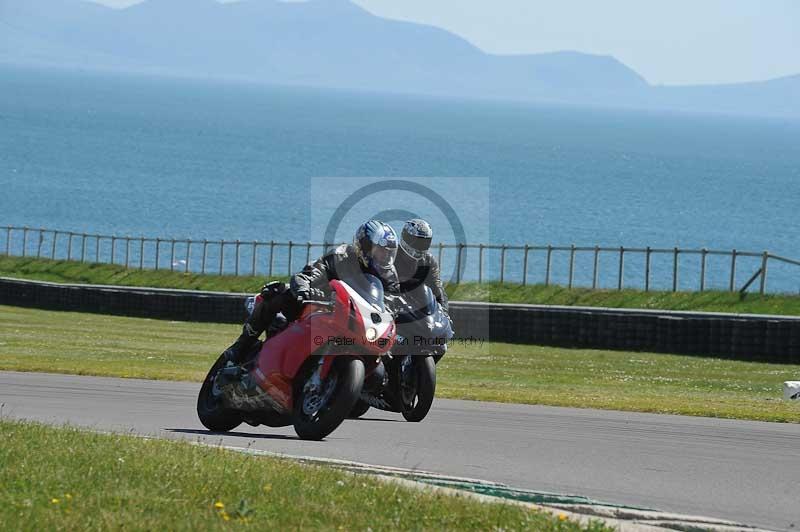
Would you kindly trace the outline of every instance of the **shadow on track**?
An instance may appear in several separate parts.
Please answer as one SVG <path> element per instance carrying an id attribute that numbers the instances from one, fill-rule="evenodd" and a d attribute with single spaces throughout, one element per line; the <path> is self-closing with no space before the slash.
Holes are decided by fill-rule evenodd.
<path id="1" fill-rule="evenodd" d="M 199 429 L 164 428 L 163 430 L 174 433 L 190 434 L 194 434 L 206 436 L 216 436 L 233 437 L 255 439 L 268 439 L 291 440 L 300 440 L 300 437 L 278 434 L 268 434 L 245 432 L 214 432 L 207 430 Z"/>
<path id="2" fill-rule="evenodd" d="M 387 422 L 391 422 L 396 423 L 394 422 L 406 423 L 406 420 L 396 419 L 379 418 L 371 417 L 360 417 L 354 419 L 348 418 L 349 421 L 370 421 Z"/>

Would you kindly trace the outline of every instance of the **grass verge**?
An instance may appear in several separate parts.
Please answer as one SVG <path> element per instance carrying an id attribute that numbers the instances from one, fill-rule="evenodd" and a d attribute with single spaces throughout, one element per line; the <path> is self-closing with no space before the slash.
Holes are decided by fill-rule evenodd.
<path id="1" fill-rule="evenodd" d="M 57 428 L 33 423 L 0 420 L 3 444 L 0 448 L 0 519 L 10 530 L 212 530 L 245 529 L 301 530 L 305 529 L 346 530 L 446 529 L 571 531 L 576 530 L 610 530 L 597 522 L 587 527 L 539 511 L 508 504 L 486 504 L 471 499 L 415 490 L 319 466 L 300 464 L 287 460 L 256 456 L 178 442 L 84 432 L 68 427 Z"/>
<path id="2" fill-rule="evenodd" d="M 688 311 L 724 312 L 731 313 L 788 315 L 800 315 L 800 295 L 772 294 L 766 295 L 748 294 L 743 298 L 737 293 L 721 291 L 688 292 L 645 291 L 629 289 L 618 290 L 579 288 L 568 288 L 556 286 L 532 285 L 524 286 L 494 283 L 467 283 L 447 288 L 452 300 L 575 306 Z"/>
<path id="3" fill-rule="evenodd" d="M 493 343 L 471 344 L 454 343 L 437 368 L 437 397 L 664 413 L 800 423 L 800 404 L 781 400 L 782 382 L 800 377 L 800 365 L 774 364 L 648 353 L 556 348 Z M 175 380 L 201 381 L 214 359 L 233 340 L 240 330 L 238 325 L 186 323 L 0 306 L 0 369 Z"/>
<path id="4" fill-rule="evenodd" d="M 222 276 L 205 274 L 185 273 L 181 271 L 128 269 L 123 266 L 97 263 L 84 263 L 72 261 L 0 256 L 0 276 L 53 282 L 116 285 L 213 291 L 253 293 L 259 291 L 265 280 L 263 276 L 254 277 L 226 275 Z M 286 277 L 274 277 L 279 280 Z"/>
<path id="5" fill-rule="evenodd" d="M 466 283 L 448 286 L 448 294 L 452 300 L 580 306 L 673 310 L 687 310 L 740 313 L 800 315 L 800 295 L 764 295 L 750 294 L 743 298 L 738 295 L 720 291 L 694 292 L 645 292 L 637 290 L 595 290 L 580 288 L 570 289 L 556 286 L 503 284 L 493 283 Z M 147 270 L 127 269 L 119 265 L 97 264 L 83 264 L 79 262 L 0 256 L 0 276 L 59 282 L 140 286 L 251 293 L 257 291 L 266 280 L 262 277 L 247 277 L 204 275 L 165 270 Z"/>

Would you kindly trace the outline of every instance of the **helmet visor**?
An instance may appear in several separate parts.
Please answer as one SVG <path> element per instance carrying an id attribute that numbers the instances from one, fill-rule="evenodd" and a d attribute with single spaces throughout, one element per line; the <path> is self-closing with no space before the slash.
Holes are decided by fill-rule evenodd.
<path id="1" fill-rule="evenodd" d="M 423 257 L 426 252 L 428 251 L 431 245 L 431 238 L 413 236 L 403 233 L 401 241 L 401 245 L 405 253 L 417 260 Z"/>

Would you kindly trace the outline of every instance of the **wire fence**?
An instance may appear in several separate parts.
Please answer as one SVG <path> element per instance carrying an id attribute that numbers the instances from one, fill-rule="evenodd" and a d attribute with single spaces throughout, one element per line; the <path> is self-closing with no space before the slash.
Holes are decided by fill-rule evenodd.
<path id="1" fill-rule="evenodd" d="M 757 289 L 762 295 L 768 291 L 767 277 L 776 265 L 782 268 L 775 291 L 792 292 L 800 283 L 800 261 L 769 253 L 748 251 L 676 248 L 528 245 L 464 244 L 438 243 L 431 249 L 442 268 L 443 280 L 456 283 L 469 281 L 551 285 L 613 289 L 634 288 L 646 290 L 723 290 L 744 292 Z M 278 276 L 290 275 L 337 243 L 325 243 L 282 241 L 206 240 L 104 235 L 39 228 L 0 226 L 0 254 L 4 249 L 5 255 L 115 264 L 129 268 L 163 270 L 221 275 Z"/>

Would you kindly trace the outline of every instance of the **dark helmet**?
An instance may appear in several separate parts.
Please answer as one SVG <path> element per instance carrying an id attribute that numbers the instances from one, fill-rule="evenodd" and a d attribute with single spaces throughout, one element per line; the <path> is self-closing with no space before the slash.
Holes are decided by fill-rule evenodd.
<path id="1" fill-rule="evenodd" d="M 384 273 L 393 268 L 398 246 L 397 236 L 393 228 L 386 223 L 376 220 L 370 220 L 359 227 L 355 235 L 353 244 L 360 262 L 364 268 L 382 278 Z"/>
<path id="2" fill-rule="evenodd" d="M 430 224 L 426 221 L 421 219 L 413 219 L 406 222 L 401 233 L 400 247 L 410 258 L 416 261 L 422 258 L 430 248 L 433 234 Z"/>

